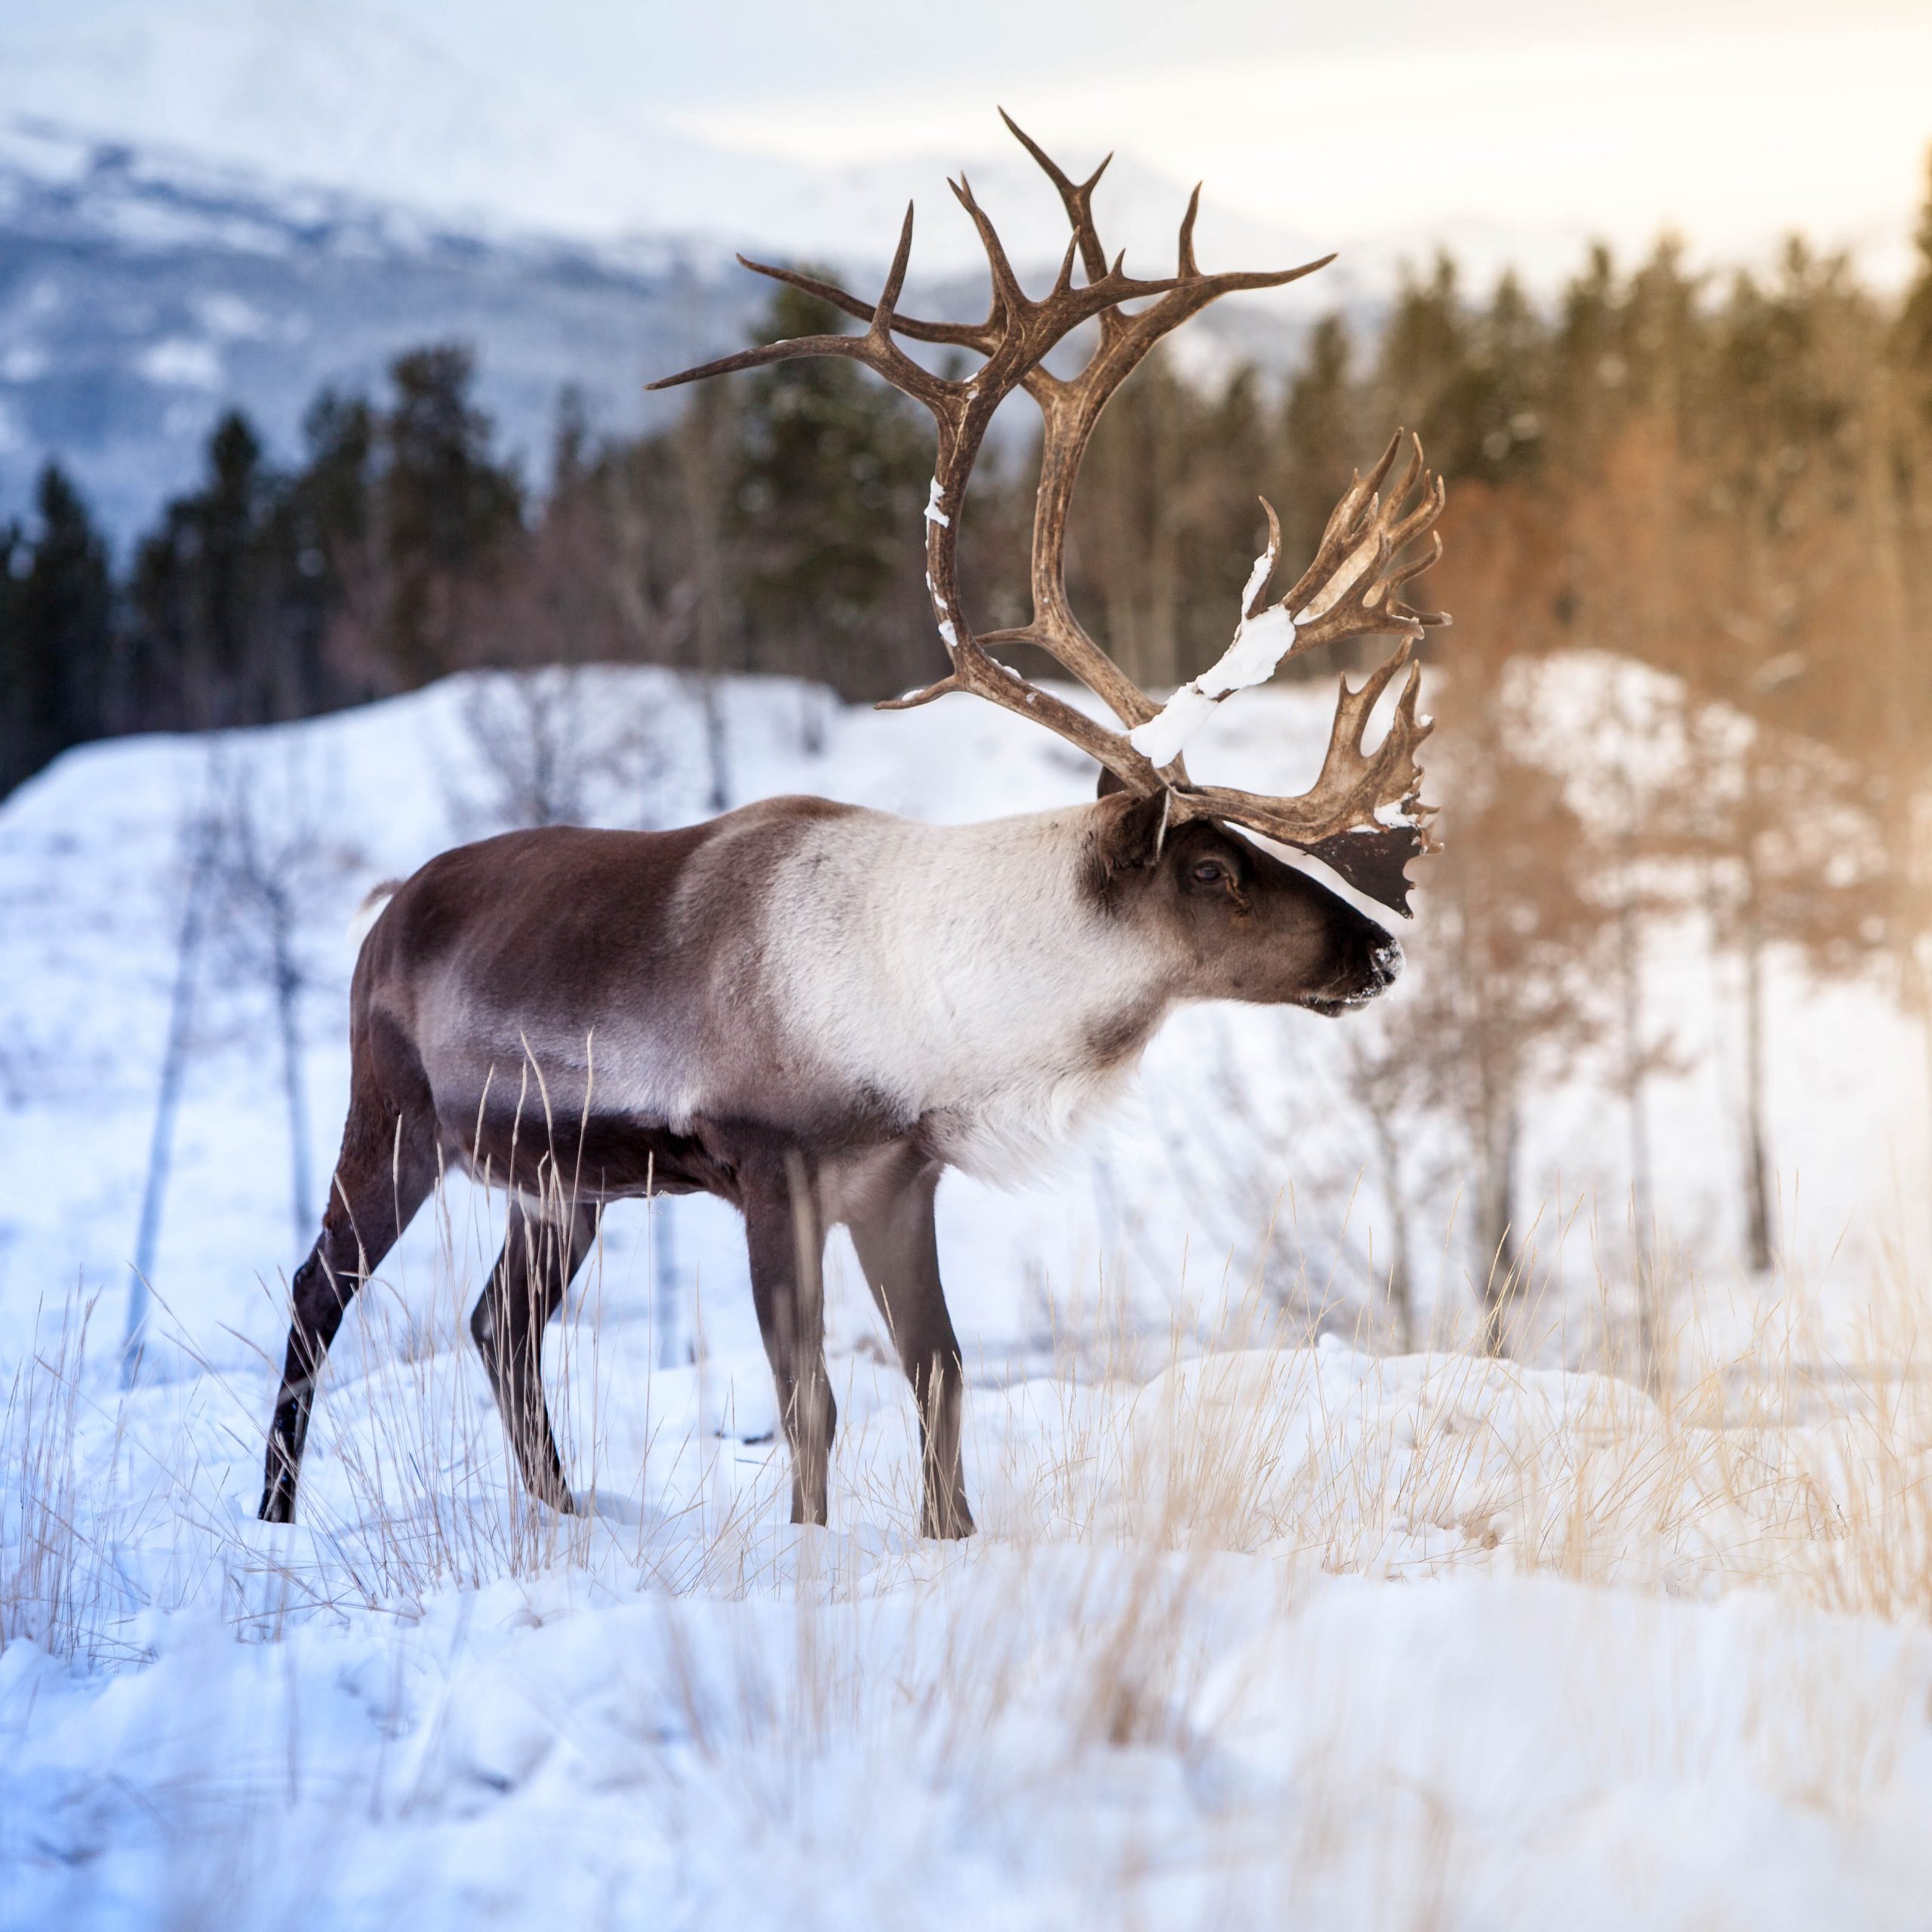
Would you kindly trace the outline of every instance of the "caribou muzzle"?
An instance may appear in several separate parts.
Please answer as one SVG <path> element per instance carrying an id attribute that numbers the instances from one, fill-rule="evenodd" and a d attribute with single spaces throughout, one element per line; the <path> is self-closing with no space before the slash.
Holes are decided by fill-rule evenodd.
<path id="1" fill-rule="evenodd" d="M 1392 986 L 1403 968 L 1404 955 L 1400 942 L 1377 924 L 1363 918 L 1358 928 L 1348 933 L 1337 947 L 1343 959 L 1329 983 L 1300 1002 L 1306 1009 L 1325 1017 L 1339 1017 L 1365 1005 Z"/>

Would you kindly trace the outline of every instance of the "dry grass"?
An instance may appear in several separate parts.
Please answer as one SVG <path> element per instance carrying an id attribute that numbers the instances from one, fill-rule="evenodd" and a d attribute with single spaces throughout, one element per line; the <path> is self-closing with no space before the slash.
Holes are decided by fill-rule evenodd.
<path id="1" fill-rule="evenodd" d="M 29 1355 L 13 1374 L 0 1424 L 0 1472 L 4 1472 L 4 1497 L 0 1499 L 0 1644 L 23 1637 L 60 1654 L 91 1654 L 98 1642 L 103 1612 L 97 1564 L 78 1522 L 81 1481 L 75 1457 L 76 1411 L 88 1315 L 71 1297 L 60 1309 L 57 1325 L 50 1333 L 45 1305 L 38 1311 Z"/>
<path id="2" fill-rule="evenodd" d="M 1832 1321 L 1791 1284 L 1717 1343 L 1694 1315 L 1665 1338 L 1654 1400 L 1604 1340 L 1618 1331 L 1588 1308 L 1578 1323 L 1600 1357 L 1593 1372 L 1556 1373 L 1463 1353 L 1377 1357 L 1309 1334 L 1259 1294 L 1239 1300 L 1212 1337 L 1134 1331 L 1115 1305 L 1075 1312 L 1048 1373 L 971 1404 L 973 1461 L 982 1524 L 1004 1546 L 1146 1553 L 1264 1552 L 1327 1574 L 1412 1577 L 1474 1568 L 1709 1597 L 1749 1585 L 1816 1607 L 1923 1623 L 1932 1617 L 1932 1414 L 1915 1290 L 1894 1277 Z M 304 1481 L 301 1538 L 259 1534 L 213 1507 L 207 1450 L 138 1429 L 84 1367 L 89 1306 L 72 1295 L 43 1320 L 9 1389 L 0 1438 L 6 1487 L 0 1630 L 68 1654 L 111 1651 L 110 1625 L 134 1606 L 117 1547 L 170 1506 L 216 1543 L 243 1620 L 328 1603 L 414 1617 L 437 1592 L 577 1569 L 627 1572 L 632 1589 L 729 1597 L 803 1583 L 796 1542 L 771 1521 L 783 1453 L 751 1486 L 724 1479 L 719 1447 L 685 1415 L 653 1420 L 654 1380 L 606 1363 L 602 1256 L 592 1256 L 568 1318 L 549 1331 L 546 1382 L 583 1508 L 559 1517 L 525 1497 L 463 1328 L 467 1303 L 501 1236 L 485 1195 L 469 1189 L 460 1220 L 440 1195 L 436 1294 L 426 1307 L 372 1281 L 328 1370 Z M 836 1454 L 835 1520 L 874 1527 L 914 1568 L 917 1469 L 861 1427 L 842 1430 Z M 230 1406 L 223 1431 L 238 1451 L 264 1405 L 260 1383 L 202 1364 Z M 852 1584 L 829 1545 L 813 1590 L 835 1598 Z M 617 1435 L 638 1452 L 624 1468 L 608 1466 Z M 123 1515 L 100 1505 L 134 1472 Z M 867 1574 L 881 1556 L 860 1537 Z"/>
<path id="3" fill-rule="evenodd" d="M 875 1903 L 922 1882 L 917 1844 L 869 1838 L 869 1784 L 943 1835 L 966 1803 L 995 1845 L 1054 1839 L 1116 1922 L 1217 1924 L 1241 1912 L 1410 1927 L 1457 1921 L 1450 1902 L 1483 1898 L 1494 1857 L 1458 1797 L 1484 1770 L 1452 1735 L 1417 1743 L 1365 1690 L 1358 1578 L 1454 1581 L 1552 1579 L 1529 1605 L 1597 1674 L 1554 1687 L 1546 1747 L 1576 1777 L 1702 1779 L 1731 1767 L 1806 1813 L 1850 1825 L 1881 1801 L 1924 1698 L 1922 1632 L 1932 1609 L 1932 1404 L 1919 1364 L 1919 1302 L 1901 1278 L 1875 1287 L 1852 1320 L 1797 1290 L 1665 1337 L 1655 1400 L 1619 1373 L 1601 1308 L 1577 1319 L 1603 1359 L 1592 1372 L 1543 1371 L 1466 1354 L 1378 1357 L 1286 1327 L 1278 1303 L 1248 1297 L 1214 1337 L 1149 1337 L 1105 1310 L 1072 1318 L 1054 1370 L 1016 1387 L 972 1392 L 968 1465 L 983 1536 L 962 1547 L 921 1543 L 907 1398 L 841 1431 L 829 1534 L 783 1525 L 782 1450 L 749 1476 L 632 1359 L 638 1337 L 601 1319 L 602 1257 L 550 1342 L 547 1379 L 583 1509 L 559 1518 L 525 1499 L 463 1331 L 464 1304 L 500 1233 L 475 1195 L 460 1217 L 445 1208 L 435 1298 L 426 1306 L 374 1285 L 324 1386 L 297 1534 L 263 1531 L 215 1493 L 256 1465 L 262 1380 L 237 1380 L 220 1416 L 184 1391 L 147 1391 L 119 1409 L 85 1364 L 85 1309 L 66 1308 L 14 1378 L 0 1434 L 5 1483 L 0 1632 L 103 1663 L 139 1653 L 132 1614 L 217 1596 L 238 1636 L 276 1640 L 321 1615 L 400 1637 L 448 1594 L 510 1590 L 533 1624 L 597 1604 L 630 1618 L 591 1678 L 529 1685 L 528 1703 L 615 1789 L 645 1793 L 666 1833 L 690 1830 L 696 1806 L 728 1812 L 747 1861 L 703 1881 L 728 1900 L 780 1869 L 863 1870 Z M 405 1807 L 435 1808 L 472 1749 L 455 1678 L 417 1755 Z M 1720 1697 L 1669 1619 L 1679 1598 L 1740 1604 L 1740 1649 Z M 1810 1638 L 1817 1612 L 1860 1612 L 1892 1626 L 1875 1662 L 1832 1663 Z"/>

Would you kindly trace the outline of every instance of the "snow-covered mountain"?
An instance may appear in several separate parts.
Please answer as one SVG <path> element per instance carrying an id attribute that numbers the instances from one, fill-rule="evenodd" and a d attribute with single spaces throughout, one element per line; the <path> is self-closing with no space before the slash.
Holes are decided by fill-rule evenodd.
<path id="1" fill-rule="evenodd" d="M 919 202 L 913 295 L 972 309 L 984 298 L 980 245 L 944 185 L 945 168 L 966 162 L 1017 262 L 1049 273 L 1066 235 L 1057 199 L 991 114 L 981 154 L 859 167 L 806 167 L 705 145 L 653 112 L 614 113 L 350 4 L 215 0 L 211 4 L 12 31 L 0 71 L 0 517 L 22 509 L 38 464 L 58 455 L 124 541 L 167 494 L 190 483 L 215 414 L 238 402 L 291 454 L 303 409 L 322 383 L 371 386 L 397 350 L 431 340 L 464 339 L 478 350 L 484 401 L 535 475 L 562 387 L 575 385 L 600 429 L 632 430 L 678 405 L 643 398 L 645 379 L 737 342 L 768 291 L 732 264 L 733 253 L 835 262 L 864 284 L 880 273 L 910 194 Z M 1205 318 L 1186 346 L 1208 373 L 1243 356 L 1279 366 L 1291 358 L 1309 315 L 1367 287 L 1333 272 L 1277 298 L 1251 297 Z M 1102 205 L 1108 239 L 1149 272 L 1168 263 L 1187 188 L 1124 157 L 1109 171 Z M 1208 201 L 1199 236 L 1207 260 L 1286 266 L 1331 245 L 1230 214 Z"/>
<path id="2" fill-rule="evenodd" d="M 864 287 L 878 278 L 909 196 L 918 210 L 909 301 L 971 312 L 985 299 L 980 245 L 945 183 L 964 168 L 1023 272 L 1044 279 L 1059 259 L 1066 232 L 1058 200 L 987 106 L 983 135 L 965 150 L 811 165 L 688 132 L 664 80 L 648 96 L 655 43 L 639 29 L 611 59 L 643 75 L 648 97 L 631 103 L 617 85 L 564 86 L 541 65 L 425 18 L 414 26 L 345 0 L 202 0 L 162 11 L 104 6 L 11 29 L 0 73 L 0 518 L 23 509 L 39 464 L 55 455 L 75 473 L 114 536 L 125 543 L 167 495 L 192 483 L 212 420 L 229 404 L 246 408 L 284 458 L 295 454 L 301 413 L 322 383 L 371 388 L 397 351 L 430 340 L 463 339 L 478 351 L 483 401 L 536 479 L 561 390 L 576 386 L 598 429 L 630 432 L 678 407 L 641 394 L 648 377 L 736 343 L 768 291 L 733 265 L 733 254 L 833 263 Z M 1278 371 L 1292 364 L 1311 319 L 1337 306 L 1371 323 L 1403 260 L 1426 257 L 1434 232 L 1350 238 L 1231 211 L 1208 185 L 1198 227 L 1201 259 L 1211 265 L 1285 266 L 1343 248 L 1333 268 L 1289 289 L 1218 305 L 1176 345 L 1185 366 L 1211 380 L 1242 360 Z M 1096 203 L 1106 242 L 1146 273 L 1166 268 L 1190 186 L 1126 153 L 1113 161 Z M 1527 258 L 1547 282 L 1575 255 L 1574 238 L 1465 222 L 1445 236 L 1481 275 L 1504 260 Z M 1070 149 L 1063 158 L 1083 170 L 1100 156 Z"/>
<path id="3" fill-rule="evenodd" d="M 302 406 L 322 380 L 369 383 L 400 347 L 457 336 L 480 350 L 485 401 L 534 472 L 561 387 L 577 385 L 601 426 L 628 429 L 648 420 L 643 376 L 737 339 L 763 291 L 730 266 L 732 252 L 834 263 L 864 286 L 880 272 L 909 195 L 918 207 L 912 298 L 973 307 L 985 283 L 978 241 L 945 186 L 947 171 L 965 170 L 1023 271 L 1049 273 L 1065 239 L 1058 201 L 998 122 L 991 73 L 912 86 L 903 59 L 836 61 L 837 33 L 786 36 L 755 6 L 741 11 L 736 31 L 798 47 L 796 98 L 773 106 L 773 48 L 746 49 L 752 78 L 721 78 L 715 42 L 651 7 L 553 23 L 451 4 L 380 11 L 349 0 L 187 0 L 162 10 L 117 0 L 80 0 L 67 12 L 8 23 L 0 69 L 0 515 L 19 509 L 33 468 L 49 453 L 69 461 L 123 538 L 195 472 L 198 445 L 223 403 L 248 407 L 287 454 Z M 1096 202 L 1104 236 L 1146 272 L 1166 266 L 1190 183 L 1171 171 L 1203 150 L 1211 160 L 1197 238 L 1208 265 L 1283 266 L 1338 250 L 1335 266 L 1293 288 L 1219 305 L 1186 334 L 1177 351 L 1208 376 L 1243 358 L 1278 371 L 1292 362 L 1310 319 L 1338 306 L 1371 325 L 1403 265 L 1450 248 L 1476 288 L 1512 264 L 1534 291 L 1553 292 L 1595 231 L 1567 204 L 1503 192 L 1477 164 L 1485 133 L 1462 117 L 1464 145 L 1422 185 L 1383 155 L 1404 192 L 1352 199 L 1353 121 L 1309 121 L 1306 104 L 1283 120 L 1263 189 L 1240 142 L 1141 143 L 1114 160 Z M 800 117 L 837 118 L 826 89 L 872 79 L 897 113 L 885 145 L 798 138 Z M 1118 121 L 1072 113 L 1048 90 L 1038 127 L 1076 171 L 1098 160 L 1101 135 L 1134 140 L 1148 101 L 1122 94 Z M 1880 251 L 1895 278 L 1906 222 L 1869 213 L 1825 236 Z M 1712 229 L 1749 254 L 1764 242 L 1761 212 Z M 1626 250 L 1647 243 L 1650 214 L 1626 207 L 1617 231 Z M 1422 54 L 1412 48 L 1403 85 L 1434 98 Z M 1614 211 L 1593 184 L 1581 206 Z"/>
<path id="4" fill-rule="evenodd" d="M 397 206 L 319 189 L 269 191 L 226 171 L 158 160 L 137 149 L 17 125 L 0 134 L 0 516 L 23 506 L 40 462 L 56 455 L 76 476 L 106 525 L 122 540 L 195 475 L 209 424 L 230 403 L 245 407 L 284 455 L 297 448 L 301 414 L 321 385 L 373 388 L 398 350 L 426 342 L 460 338 L 478 351 L 481 396 L 511 447 L 537 463 L 565 384 L 580 388 L 594 420 L 610 429 L 635 429 L 649 419 L 644 382 L 738 337 L 762 291 L 718 254 L 670 243 L 606 245 L 462 232 Z"/>
<path id="5" fill-rule="evenodd" d="M 241 167 L 77 134 L 42 122 L 0 122 L 0 517 L 23 508 L 41 462 L 54 455 L 75 474 L 109 529 L 123 540 L 196 474 L 208 429 L 223 407 L 244 406 L 285 457 L 296 450 L 302 413 L 322 385 L 373 389 L 398 351 L 429 341 L 463 340 L 478 351 L 482 401 L 536 477 L 561 390 L 575 386 L 598 429 L 631 432 L 675 412 L 679 399 L 645 396 L 650 378 L 737 344 L 770 291 L 731 259 L 738 243 L 781 259 L 832 253 L 741 234 L 731 242 L 666 229 L 593 240 L 426 212 L 420 206 L 309 183 L 272 183 Z M 1207 375 L 1245 357 L 1279 369 L 1294 358 L 1310 313 L 1350 291 L 1330 275 L 1320 303 L 1300 288 L 1211 310 L 1180 346 Z M 977 186 L 1001 212 L 1018 259 L 1043 278 L 1064 235 L 1023 158 Z M 963 272 L 958 250 L 927 250 L 921 228 L 920 260 L 937 257 L 908 300 L 970 314 L 983 303 L 984 272 Z M 889 243 L 903 211 L 903 174 L 888 188 L 880 180 L 848 184 L 876 208 L 867 231 Z M 1250 238 L 1241 260 L 1287 262 L 1309 249 L 1279 238 Z M 1136 207 L 1176 203 L 1171 191 L 1142 177 Z M 883 264 L 865 254 L 848 263 L 859 287 L 877 278 Z M 971 232 L 955 209 L 947 229 Z"/>
<path id="6" fill-rule="evenodd" d="M 944 172 L 967 167 L 1019 260 L 1056 260 L 1065 238 L 1057 201 L 986 105 L 981 137 L 964 152 L 937 141 L 929 157 L 866 165 L 805 165 L 681 132 L 660 33 L 611 48 L 611 76 L 630 63 L 641 98 L 607 76 L 598 89 L 547 78 L 540 63 L 484 46 L 483 23 L 466 40 L 344 0 L 192 0 L 190 4 L 103 20 L 50 22 L 11 35 L 0 76 L 0 118 L 27 117 L 102 139 L 216 162 L 275 188 L 318 182 L 368 199 L 401 203 L 467 230 L 540 231 L 600 244 L 635 234 L 712 235 L 731 246 L 842 259 L 889 249 L 909 195 L 924 211 L 917 266 L 929 275 L 978 266 L 978 244 L 943 189 Z M 1109 171 L 1104 202 L 1109 235 L 1143 264 L 1166 255 L 1191 182 L 1171 180 L 1123 155 Z M 1201 232 L 1208 248 L 1257 263 L 1304 260 L 1332 246 L 1218 207 L 1210 193 Z M 1068 154 L 1067 165 L 1091 167 L 1099 155 Z"/>

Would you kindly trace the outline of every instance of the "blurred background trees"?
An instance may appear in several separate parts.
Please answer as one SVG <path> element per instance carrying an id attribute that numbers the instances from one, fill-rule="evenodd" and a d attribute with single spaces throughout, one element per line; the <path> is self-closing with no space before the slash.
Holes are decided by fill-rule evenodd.
<path id="1" fill-rule="evenodd" d="M 1226 645 L 1229 605 L 1261 533 L 1257 491 L 1276 502 L 1291 552 L 1309 549 L 1338 493 L 1397 422 L 1415 429 L 1454 488 L 1441 598 L 1505 657 L 1592 648 L 1633 657 L 1682 678 L 1697 695 L 1832 746 L 1883 783 L 1908 784 L 1927 710 L 1921 619 L 1909 595 L 1932 550 L 1932 201 L 1913 282 L 1890 302 L 1795 242 L 1770 274 L 1694 276 L 1670 244 L 1626 271 L 1598 249 L 1554 303 L 1539 306 L 1509 275 L 1475 297 L 1446 256 L 1404 281 L 1373 336 L 1336 315 L 1313 327 L 1285 383 L 1242 366 L 1202 380 L 1157 355 L 1125 386 L 1088 451 L 1069 546 L 1074 601 L 1131 672 L 1151 686 L 1192 675 Z M 299 717 L 478 666 L 629 660 L 801 674 L 863 700 L 930 676 L 938 652 L 918 571 L 931 429 L 900 397 L 842 363 L 802 363 L 694 390 L 682 422 L 635 441 L 597 438 L 565 397 L 546 477 L 527 478 L 498 450 L 466 349 L 442 343 L 398 357 L 381 396 L 319 395 L 297 465 L 279 466 L 238 413 L 214 426 L 201 483 L 167 504 L 117 577 L 83 502 L 51 466 L 26 513 L 0 527 L 0 690 L 9 787 L 65 745 L 109 732 Z M 1019 431 L 992 452 L 969 509 L 976 620 L 989 629 L 1023 615 L 1034 453 Z M 754 334 L 761 340 L 841 325 L 814 297 L 781 288 Z M 1483 565 L 1464 563 L 1478 522 Z M 1536 551 L 1534 586 L 1514 581 Z"/>

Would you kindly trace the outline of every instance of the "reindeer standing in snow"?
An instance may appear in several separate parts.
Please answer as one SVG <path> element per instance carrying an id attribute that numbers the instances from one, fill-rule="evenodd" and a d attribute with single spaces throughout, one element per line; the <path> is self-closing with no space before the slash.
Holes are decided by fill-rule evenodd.
<path id="1" fill-rule="evenodd" d="M 952 189 L 984 245 L 993 297 L 982 323 L 930 323 L 897 312 L 913 233 L 910 207 L 882 295 L 872 303 L 807 275 L 746 263 L 837 305 L 863 332 L 784 340 L 710 363 L 654 387 L 817 355 L 859 361 L 928 407 L 938 425 L 937 457 L 925 522 L 928 583 L 949 672 L 887 709 L 968 692 L 1035 721 L 1097 761 L 1100 795 L 1088 805 L 962 826 L 939 827 L 813 798 L 777 798 L 670 832 L 552 828 L 491 838 L 438 856 L 395 890 L 362 945 L 352 981 L 350 1108 L 321 1236 L 293 1281 L 293 1319 L 267 1454 L 263 1518 L 291 1521 L 315 1377 L 346 1306 L 451 1162 L 511 1195 L 508 1236 L 470 1324 L 528 1490 L 559 1511 L 572 1507 L 540 1386 L 540 1342 L 611 1201 L 655 1191 L 716 1194 L 743 1214 L 754 1297 L 792 1456 L 794 1521 L 823 1524 L 835 1407 L 823 1361 L 818 1269 L 826 1230 L 844 1224 L 915 1391 L 924 1454 L 924 1532 L 954 1538 L 974 1529 L 961 1472 L 961 1355 L 940 1278 L 934 1190 L 948 1166 L 998 1181 L 1023 1175 L 1121 1087 L 1168 1011 L 1183 1001 L 1238 1000 L 1342 1014 L 1392 983 L 1401 952 L 1385 928 L 1235 826 L 1316 857 L 1361 891 L 1407 914 L 1406 860 L 1428 847 L 1417 751 L 1426 731 L 1412 666 L 1380 743 L 1363 749 L 1369 715 L 1435 614 L 1408 608 L 1397 593 L 1438 555 L 1442 491 L 1412 454 L 1383 498 L 1401 435 L 1337 504 L 1314 560 L 1284 597 L 1269 599 L 1279 526 L 1246 585 L 1233 643 L 1213 669 L 1158 706 L 1120 672 L 1073 615 L 1063 577 L 1067 513 L 1084 447 L 1108 398 L 1163 336 L 1223 294 L 1289 283 L 1331 259 L 1277 272 L 1205 274 L 1195 260 L 1190 202 L 1172 276 L 1143 280 L 1107 262 L 1090 208 L 1101 170 L 1077 184 L 1014 126 L 1062 197 L 1072 235 L 1053 288 L 1029 297 L 964 180 Z M 1401 647 L 1356 690 L 1343 678 L 1324 765 L 1308 793 L 1276 798 L 1192 783 L 1181 754 L 1214 706 L 1298 653 L 1369 633 L 1401 633 Z M 1044 437 L 1031 567 L 1034 618 L 1023 629 L 975 635 L 956 580 L 956 537 L 964 488 L 995 409 L 1022 387 L 1041 410 Z M 1115 714 L 1111 729 L 1000 663 L 992 646 L 1041 647 Z M 968 350 L 979 365 L 957 379 L 932 374 L 894 338 Z M 1098 340 L 1077 376 L 1049 374 L 1048 352 L 1090 322 Z"/>

